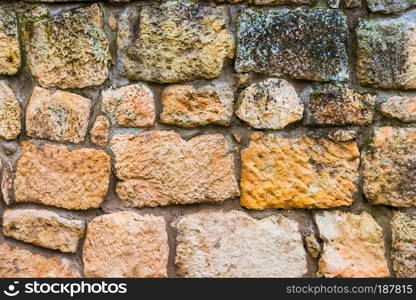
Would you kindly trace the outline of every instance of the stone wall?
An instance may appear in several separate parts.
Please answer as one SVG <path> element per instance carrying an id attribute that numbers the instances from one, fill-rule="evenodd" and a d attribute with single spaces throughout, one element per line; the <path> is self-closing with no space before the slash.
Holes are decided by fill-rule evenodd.
<path id="1" fill-rule="evenodd" d="M 0 122 L 1 190 L 0 277 L 416 277 L 416 74 L 416 2 L 412 0 L 351 0 L 339 1 L 306 0 L 152 1 L 0 0 Z"/>

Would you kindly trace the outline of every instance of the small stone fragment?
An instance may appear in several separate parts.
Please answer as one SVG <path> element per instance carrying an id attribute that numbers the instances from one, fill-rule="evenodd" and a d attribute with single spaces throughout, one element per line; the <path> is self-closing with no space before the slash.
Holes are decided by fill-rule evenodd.
<path id="1" fill-rule="evenodd" d="M 21 126 L 20 120 L 21 108 L 20 104 L 17 100 L 15 95 L 12 89 L 7 85 L 5 81 L 0 81 L 0 137 L 7 139 L 15 139 L 20 134 Z"/>
<path id="2" fill-rule="evenodd" d="M 148 131 L 136 135 L 132 134 L 119 134 L 112 137 L 111 148 L 115 156 L 115 168 L 116 176 L 121 180 L 117 183 L 116 190 L 117 194 L 125 205 L 133 207 L 153 206 L 163 206 L 171 204 L 188 204 L 205 202 L 220 203 L 225 200 L 239 195 L 238 185 L 235 178 L 233 156 L 230 152 L 225 138 L 222 134 L 202 135 L 195 137 L 188 141 L 183 140 L 175 131 Z"/>
<path id="3" fill-rule="evenodd" d="M 309 209 L 326 208 L 341 206 L 350 206 L 353 201 L 353 194 L 357 189 L 354 183 L 358 176 L 359 156 L 359 150 L 355 141 L 336 143 L 324 138 L 315 139 L 305 136 L 297 138 L 282 138 L 275 134 L 267 134 L 256 132 L 251 135 L 251 141 L 249 147 L 243 150 L 241 157 L 242 162 L 241 193 L 240 204 L 246 208 L 259 210 L 268 208 L 283 209 L 305 208 Z"/>
<path id="4" fill-rule="evenodd" d="M 176 227 L 178 231 L 176 257 L 175 261 L 178 275 L 186 277 L 302 277 L 307 270 L 306 253 L 303 247 L 302 238 L 299 232 L 297 222 L 280 215 L 268 217 L 260 220 L 256 220 L 245 213 L 238 211 L 225 212 L 221 211 L 214 212 L 202 211 L 197 213 L 184 216 L 177 222 Z"/>
<path id="5" fill-rule="evenodd" d="M 314 89 L 310 95 L 310 99 L 306 104 L 306 117 L 305 119 L 307 124 L 322 125 L 346 125 L 350 124 L 361 125 L 368 125 L 372 123 L 373 119 L 376 97 L 367 93 L 361 93 L 352 89 L 333 85 L 324 85 Z"/>
<path id="6" fill-rule="evenodd" d="M 17 141 L 7 141 L 9 142 L 4 142 L 2 145 L 3 150 L 5 153 L 5 154 L 9 156 L 14 154 L 18 149 L 19 148 L 18 143 Z"/>
<path id="7" fill-rule="evenodd" d="M 320 237 L 324 243 L 323 251 L 318 262 L 319 269 L 317 273 L 318 276 L 329 277 L 360 278 L 369 277 L 388 277 L 389 273 L 385 253 L 383 231 L 371 215 L 365 212 L 357 215 L 348 212 L 334 211 L 324 211 L 315 214 L 315 221 L 318 227 Z"/>
<path id="8" fill-rule="evenodd" d="M 42 146 L 36 144 L 32 141 L 24 141 L 21 143 L 22 155 L 18 161 L 14 185 L 16 202 L 31 202 L 54 206 L 68 209 L 83 210 L 93 208 L 98 208 L 102 202 L 107 192 L 111 168 L 110 161 L 110 156 L 103 151 L 89 148 L 83 148 L 76 150 L 70 151 L 67 147 L 63 146 L 46 143 Z"/>
<path id="9" fill-rule="evenodd" d="M 308 253 L 314 258 L 318 258 L 322 250 L 321 244 L 318 241 L 315 235 L 316 234 L 311 233 L 305 236 L 305 246 Z"/>
<path id="10" fill-rule="evenodd" d="M 392 236 L 392 259 L 393 267 L 396 277 L 407 278 L 416 278 L 416 216 L 403 212 L 395 211 L 391 220 Z"/>
<path id="11" fill-rule="evenodd" d="M 83 221 L 66 219 L 61 217 L 56 213 L 41 209 L 8 209 L 4 211 L 3 220 L 3 232 L 5 236 L 11 237 L 25 242 L 34 244 L 38 246 L 59 250 L 63 252 L 70 252 L 75 253 L 77 249 L 79 240 L 81 239 L 84 233 L 85 226 Z"/>
<path id="12" fill-rule="evenodd" d="M 4 203 L 8 206 L 12 205 L 14 192 L 13 189 L 13 167 L 11 163 L 9 161 L 1 160 L 1 193 Z"/>
<path id="13" fill-rule="evenodd" d="M 101 115 L 98 115 L 94 123 L 93 127 L 90 132 L 91 138 L 92 143 L 98 146 L 104 147 L 107 143 L 108 141 L 109 129 L 110 125 L 109 122 L 105 116 Z"/>
<path id="14" fill-rule="evenodd" d="M 152 92 L 148 86 L 144 84 L 135 84 L 115 89 L 116 90 L 110 89 L 102 92 L 102 106 L 101 110 L 109 117 L 113 126 L 130 127 L 147 127 L 152 126 L 155 120 L 155 106 Z"/>
<path id="15" fill-rule="evenodd" d="M 403 122 L 416 122 L 416 97 L 408 97 L 394 96 L 389 98 L 386 102 L 382 103 L 380 107 L 380 111 L 385 115 L 392 118 L 395 118 Z"/>
<path id="16" fill-rule="evenodd" d="M 353 129 L 333 129 L 328 132 L 328 138 L 335 142 L 344 142 L 352 140 L 356 138 L 358 134 L 357 130 Z"/>
<path id="17" fill-rule="evenodd" d="M 93 219 L 88 225 L 87 233 L 83 249 L 84 272 L 86 277 L 132 277 L 136 278 L 155 277 L 166 277 L 169 247 L 167 239 L 166 224 L 164 218 L 159 216 L 143 215 L 124 211 L 100 216 Z"/>
<path id="18" fill-rule="evenodd" d="M 362 4 L 361 0 L 344 0 L 344 4 L 346 8 L 358 8 L 362 6 Z"/>
<path id="19" fill-rule="evenodd" d="M 348 29 L 346 16 L 338 10 L 317 9 L 309 10 L 299 10 L 277 9 L 264 10 L 248 8 L 241 12 L 238 19 L 237 44 L 237 50 L 235 68 L 238 73 L 247 72 L 256 72 L 275 77 L 287 75 L 293 78 L 317 81 L 344 81 L 348 79 L 348 59 L 346 53 L 346 46 L 348 35 Z"/>
<path id="20" fill-rule="evenodd" d="M 51 16 L 48 10 L 44 7 L 36 7 L 22 17 L 22 36 L 25 47 L 27 62 L 32 74 L 42 87 L 56 87 L 65 89 L 72 88 L 81 88 L 102 85 L 108 77 L 108 62 L 111 58 L 109 51 L 109 42 L 104 31 L 103 18 L 103 13 L 98 3 L 87 7 L 82 7 L 61 11 Z"/>
<path id="21" fill-rule="evenodd" d="M 250 74 L 246 73 L 242 73 L 244 74 L 235 74 L 234 77 L 235 81 L 235 85 L 238 87 L 246 87 L 250 85 L 251 78 Z"/>
<path id="22" fill-rule="evenodd" d="M 5 242 L 0 245 L 0 278 L 77 278 L 81 277 L 80 272 L 75 264 L 75 262 L 66 258 L 55 255 L 47 257 L 39 254 L 36 254 L 24 249 L 15 247 Z"/>
<path id="23" fill-rule="evenodd" d="M 163 110 L 160 116 L 162 123 L 170 124 L 182 127 L 195 127 L 210 124 L 216 124 L 226 126 L 230 125 L 233 112 L 234 94 L 230 87 L 226 85 L 212 85 L 202 86 L 201 87 L 189 85 L 176 85 L 165 88 L 162 95 Z"/>
<path id="24" fill-rule="evenodd" d="M 304 107 L 303 102 L 298 96 L 296 91 L 290 83 L 282 79 L 268 79 L 261 82 L 251 85 L 240 93 L 237 104 L 236 116 L 245 121 L 251 126 L 258 129 L 282 129 L 289 124 L 302 119 Z"/>
<path id="25" fill-rule="evenodd" d="M 134 9 L 127 9 L 121 17 L 119 22 L 117 42 L 119 51 L 119 57 L 129 79 L 166 83 L 189 81 L 200 79 L 211 79 L 219 76 L 225 62 L 226 58 L 234 58 L 234 41 L 233 36 L 227 28 L 229 22 L 227 9 L 223 6 L 213 7 L 184 0 L 173 1 L 172 0 L 141 7 L 140 12 Z"/>
<path id="26" fill-rule="evenodd" d="M 327 0 L 328 4 L 328 6 L 331 8 L 335 8 L 333 9 L 339 8 L 340 0 Z"/>
<path id="27" fill-rule="evenodd" d="M 410 11 L 399 16 L 379 18 L 379 17 L 361 19 L 356 32 L 358 43 L 356 69 L 358 80 L 361 85 L 379 88 L 394 89 L 416 89 L 416 59 L 414 54 L 416 51 L 416 11 Z"/>
<path id="28" fill-rule="evenodd" d="M 401 11 L 413 6 L 416 6 L 416 0 L 366 0 L 367 4 L 369 8 L 372 12 L 378 12 L 387 14 Z"/>
<path id="29" fill-rule="evenodd" d="M 416 206 L 416 146 L 416 128 L 403 128 L 381 127 L 375 129 L 372 143 L 368 149 L 362 153 L 363 177 L 363 190 L 367 200 L 373 204 L 381 204 L 399 207 L 403 206 L 405 207 Z"/>
<path id="30" fill-rule="evenodd" d="M 59 90 L 52 92 L 50 90 L 38 87 L 35 87 L 29 100 L 26 109 L 26 132 L 27 136 L 64 142 L 80 143 L 84 140 L 88 126 L 91 104 L 90 99 L 81 96 L 77 94 Z"/>
<path id="31" fill-rule="evenodd" d="M 0 9 L 0 75 L 13 75 L 17 73 L 20 68 L 21 62 L 21 56 L 20 54 L 19 43 L 17 21 L 15 13 L 12 11 Z"/>

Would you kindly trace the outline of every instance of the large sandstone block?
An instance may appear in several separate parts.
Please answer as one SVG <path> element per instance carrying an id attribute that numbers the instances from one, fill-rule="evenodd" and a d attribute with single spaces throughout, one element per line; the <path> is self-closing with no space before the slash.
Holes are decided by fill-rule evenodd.
<path id="1" fill-rule="evenodd" d="M 416 128 L 403 128 L 381 127 L 375 129 L 370 147 L 362 154 L 363 166 L 363 190 L 367 200 L 374 204 L 381 204 L 394 206 L 398 207 L 403 206 L 407 207 L 416 206 L 416 183 L 415 179 L 416 173 Z"/>
<path id="2" fill-rule="evenodd" d="M 38 254 L 33 253 L 27 250 L 15 247 L 5 242 L 0 245 L 0 278 L 34 278 L 38 277 L 45 278 L 43 277 L 57 278 L 78 278 L 81 276 L 77 266 L 74 262 L 66 258 L 55 255 L 48 257 Z"/>
<path id="3" fill-rule="evenodd" d="M 155 120 L 155 106 L 152 92 L 148 86 L 143 84 L 133 84 L 135 85 L 130 85 L 116 89 L 109 89 L 102 92 L 102 105 L 101 109 L 109 118 L 113 126 L 128 127 L 147 127 L 152 126 Z"/>
<path id="4" fill-rule="evenodd" d="M 235 66 L 236 72 L 257 72 L 272 76 L 287 75 L 294 78 L 318 81 L 344 81 L 348 79 L 348 61 L 346 53 L 346 45 L 348 33 L 347 21 L 343 13 L 337 10 L 316 9 L 312 10 L 298 10 L 278 9 L 262 10 L 249 8 L 242 11 L 238 19 L 237 48 Z"/>
<path id="5" fill-rule="evenodd" d="M 123 134 L 115 135 L 111 142 L 111 148 L 115 156 L 115 169 L 116 175 L 120 180 L 117 184 L 116 190 L 117 194 L 126 205 L 134 207 L 153 206 L 163 206 L 171 204 L 187 204 L 205 202 L 217 203 L 239 195 L 237 183 L 235 179 L 233 157 L 228 148 L 226 139 L 221 134 L 203 135 L 195 137 L 188 141 L 183 140 L 178 134 L 172 131 L 148 131 L 136 135 L 132 134 Z"/>
<path id="6" fill-rule="evenodd" d="M 184 216 L 177 222 L 176 227 L 178 231 L 177 240 L 176 259 L 177 273 L 184 277 L 302 277 L 307 270 L 306 252 L 303 247 L 302 238 L 296 222 L 281 215 L 269 217 L 257 220 L 242 212 L 238 211 L 225 212 L 221 211 L 214 212 L 202 211 L 197 213 Z"/>
<path id="7" fill-rule="evenodd" d="M 17 21 L 15 13 L 12 11 L 0 9 L 0 75 L 13 75 L 17 73 L 20 67 L 21 63 L 21 56 L 20 54 L 19 43 Z"/>
<path id="8" fill-rule="evenodd" d="M 327 139 L 305 137 L 286 138 L 280 137 L 275 134 L 266 134 L 257 132 L 252 134 L 249 147 L 243 150 L 241 156 L 242 163 L 241 192 L 240 204 L 244 207 L 257 210 L 271 208 L 293 209 L 298 208 L 326 208 L 351 205 L 353 201 L 353 194 L 356 190 L 355 180 L 358 178 L 359 152 L 356 141 L 340 142 L 336 143 Z"/>
<path id="9" fill-rule="evenodd" d="M 167 277 L 168 248 L 165 218 L 148 215 L 142 216 L 136 213 L 128 212 L 119 212 L 97 217 L 88 224 L 87 233 L 83 249 L 84 272 L 86 277 Z"/>
<path id="10" fill-rule="evenodd" d="M 396 277 L 412 278 L 416 278 L 416 216 L 404 212 L 394 211 L 391 222 L 392 234 L 392 254 L 391 256 L 394 270 Z"/>
<path id="11" fill-rule="evenodd" d="M 38 6 L 25 15 L 22 19 L 22 36 L 26 54 L 26 60 L 32 74 L 41 86 L 46 87 L 73 88 L 81 88 L 100 85 L 108 78 L 108 69 L 107 65 L 110 57 L 108 40 L 103 28 L 103 13 L 98 3 L 90 6 L 61 11 L 52 16 L 46 8 Z"/>
<path id="12" fill-rule="evenodd" d="M 385 102 L 380 105 L 380 109 L 381 113 L 389 117 L 398 119 L 403 122 L 416 122 L 416 97 L 392 96 Z"/>
<path id="13" fill-rule="evenodd" d="M 367 4 L 369 8 L 372 12 L 377 12 L 386 13 L 386 14 L 400 11 L 416 5 L 416 0 L 366 0 Z"/>
<path id="14" fill-rule="evenodd" d="M 182 127 L 194 127 L 206 125 L 212 123 L 226 126 L 230 125 L 233 112 L 234 96 L 233 92 L 229 86 L 225 85 L 216 85 L 213 84 L 204 86 L 180 85 L 176 85 L 165 88 L 162 95 L 163 110 L 160 116 L 161 122 Z"/>
<path id="15" fill-rule="evenodd" d="M 268 79 L 251 85 L 240 93 L 237 103 L 236 115 L 241 119 L 245 121 L 251 126 L 258 129 L 281 129 L 294 122 L 301 120 L 303 116 L 304 106 L 303 101 L 299 98 L 295 89 L 290 83 L 282 79 Z"/>
<path id="16" fill-rule="evenodd" d="M 21 108 L 20 104 L 17 100 L 13 90 L 9 87 L 5 81 L 0 81 L 0 137 L 7 139 L 15 139 L 20 134 L 21 128 L 20 118 Z"/>
<path id="17" fill-rule="evenodd" d="M 35 87 L 27 104 L 26 111 L 26 132 L 27 136 L 64 142 L 80 143 L 84 140 L 88 126 L 89 117 L 91 108 L 91 103 L 90 99 L 81 96 L 77 94 L 59 90 L 52 92 L 50 90 L 38 87 Z"/>
<path id="18" fill-rule="evenodd" d="M 347 212 L 335 211 L 324 211 L 315 214 L 314 218 L 319 231 L 320 236 L 324 243 L 323 251 L 319 259 L 318 264 L 319 269 L 316 275 L 327 277 L 344 277 L 348 278 L 363 277 L 388 277 L 389 273 L 385 253 L 383 231 L 369 213 L 363 212 L 358 215 Z"/>
<path id="19" fill-rule="evenodd" d="M 61 217 L 56 213 L 41 209 L 9 209 L 4 212 L 2 226 L 4 235 L 10 237 L 29 243 L 52 249 L 57 249 L 63 252 L 76 252 L 79 240 L 83 237 L 84 231 L 84 222 L 79 220 L 72 220 Z"/>
<path id="20" fill-rule="evenodd" d="M 306 106 L 307 117 L 306 120 L 308 124 L 325 125 L 347 125 L 351 124 L 358 125 L 369 125 L 373 121 L 376 97 L 367 93 L 361 93 L 355 90 L 341 86 L 331 85 L 324 85 L 314 89 L 310 96 Z"/>
<path id="21" fill-rule="evenodd" d="M 209 79 L 217 77 L 220 73 L 227 58 L 232 58 L 234 54 L 234 41 L 231 32 L 226 28 L 229 22 L 226 9 L 222 7 L 213 7 L 184 0 L 177 1 L 165 1 L 159 4 L 143 6 L 139 13 L 134 9 L 127 9 L 120 20 L 117 39 L 119 51 L 119 55 L 128 78 L 135 80 L 153 81 L 163 83 L 189 81 L 197 79 Z"/>
<path id="22" fill-rule="evenodd" d="M 416 59 L 414 54 L 416 51 L 416 11 L 410 11 L 400 16 L 377 18 L 365 18 L 360 21 L 356 31 L 358 42 L 356 71 L 360 84 L 373 87 L 393 89 L 416 89 Z"/>
<path id="23" fill-rule="evenodd" d="M 102 202 L 107 192 L 111 168 L 110 161 L 110 156 L 103 151 L 89 148 L 83 148 L 71 151 L 67 147 L 46 143 L 43 145 L 38 145 L 31 141 L 25 141 L 21 143 L 22 155 L 18 161 L 14 185 L 16 202 L 32 202 L 70 209 L 83 210 L 93 208 L 98 208 Z"/>

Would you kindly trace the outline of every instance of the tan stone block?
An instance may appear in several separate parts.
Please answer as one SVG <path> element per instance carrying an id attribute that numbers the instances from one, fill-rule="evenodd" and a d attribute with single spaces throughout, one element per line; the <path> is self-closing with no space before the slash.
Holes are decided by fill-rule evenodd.
<path id="1" fill-rule="evenodd" d="M 20 118 L 21 108 L 20 104 L 17 100 L 15 95 L 12 89 L 7 85 L 5 81 L 0 81 L 0 137 L 7 139 L 14 139 L 20 134 L 21 128 Z"/>
<path id="2" fill-rule="evenodd" d="M 392 96 L 385 102 L 381 104 L 380 109 L 381 113 L 389 117 L 397 119 L 403 122 L 416 122 L 416 97 L 410 97 Z"/>
<path id="3" fill-rule="evenodd" d="M 17 73 L 20 68 L 21 64 L 21 56 L 20 54 L 19 43 L 17 21 L 16 16 L 14 12 L 9 10 L 0 9 L 0 75 L 13 75 Z"/>
<path id="4" fill-rule="evenodd" d="M 108 141 L 109 130 L 110 125 L 108 120 L 105 116 L 101 115 L 98 115 L 96 119 L 92 128 L 90 132 L 91 138 L 92 143 L 98 146 L 102 147 L 106 145 Z"/>

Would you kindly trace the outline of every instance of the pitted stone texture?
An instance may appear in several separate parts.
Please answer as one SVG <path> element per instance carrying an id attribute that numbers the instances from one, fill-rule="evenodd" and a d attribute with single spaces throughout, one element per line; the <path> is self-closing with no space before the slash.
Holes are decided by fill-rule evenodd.
<path id="1" fill-rule="evenodd" d="M 226 85 L 217 85 L 213 84 L 204 86 L 180 85 L 176 85 L 165 88 L 162 95 L 163 110 L 160 116 L 162 123 L 170 124 L 182 127 L 195 127 L 210 124 L 215 124 L 227 126 L 230 125 L 233 112 L 234 94 L 230 87 Z"/>
<path id="2" fill-rule="evenodd" d="M 101 115 L 98 115 L 90 132 L 90 134 L 92 143 L 98 146 L 102 147 L 106 145 L 108 141 L 109 129 L 110 125 L 108 120 L 105 116 Z"/>
<path id="3" fill-rule="evenodd" d="M 234 41 L 231 32 L 226 28 L 229 21 L 225 7 L 212 7 L 183 0 L 177 1 L 165 1 L 159 4 L 143 6 L 139 14 L 133 9 L 128 9 L 119 22 L 118 39 L 119 56 L 125 68 L 126 74 L 129 79 L 167 83 L 216 78 L 219 75 L 227 58 L 234 58 Z"/>
<path id="4" fill-rule="evenodd" d="M 236 72 L 257 72 L 272 76 L 287 75 L 294 78 L 318 81 L 343 81 L 348 79 L 348 61 L 346 53 L 346 46 L 348 31 L 346 18 L 340 11 L 320 9 L 308 10 L 298 10 L 276 9 L 266 10 L 244 9 L 238 18 L 237 51 L 235 66 Z"/>
<path id="5" fill-rule="evenodd" d="M 35 137 L 39 138 L 64 142 L 80 143 L 85 139 L 89 118 L 91 106 L 91 100 L 77 94 L 59 90 L 53 92 L 45 88 L 35 87 L 29 100 L 26 109 L 26 134 L 31 137 Z"/>
<path id="6" fill-rule="evenodd" d="M 358 177 L 359 153 L 356 141 L 336 143 L 324 138 L 314 139 L 306 136 L 297 138 L 283 138 L 273 134 L 266 134 L 259 132 L 252 133 L 250 146 L 243 150 L 241 157 L 242 161 L 241 196 L 240 202 L 243 207 L 257 210 L 271 208 L 291 209 L 300 208 L 317 209 L 351 205 L 353 201 L 353 194 L 356 190 L 355 181 Z"/>
<path id="7" fill-rule="evenodd" d="M 7 85 L 5 81 L 0 81 L 0 137 L 7 139 L 15 139 L 20 134 L 21 128 L 20 118 L 21 108 L 20 104 L 17 100 L 15 95 L 12 89 Z"/>
<path id="8" fill-rule="evenodd" d="M 392 118 L 395 118 L 403 122 L 416 122 L 416 97 L 408 97 L 394 96 L 389 98 L 386 102 L 382 103 L 380 107 L 380 110 L 383 114 Z"/>
<path id="9" fill-rule="evenodd" d="M 251 4 L 258 5 L 288 5 L 286 4 L 302 5 L 313 4 L 314 0 L 249 0 L 247 1 Z"/>
<path id="10" fill-rule="evenodd" d="M 111 168 L 110 163 L 110 156 L 103 151 L 89 148 L 83 148 L 71 151 L 66 146 L 60 146 L 47 143 L 42 146 L 38 145 L 31 141 L 25 141 L 21 143 L 22 155 L 18 161 L 14 185 L 16 202 L 31 202 L 54 206 L 69 209 L 83 210 L 93 208 L 98 208 L 102 202 L 107 192 Z"/>
<path id="11" fill-rule="evenodd" d="M 22 18 L 23 32 L 22 36 L 24 43 L 28 65 L 33 75 L 41 86 L 46 87 L 73 88 L 81 88 L 102 85 L 108 77 L 108 69 L 107 65 L 110 57 L 108 40 L 103 28 L 103 13 L 98 3 L 90 6 L 77 8 L 50 16 L 48 10 L 43 7 L 36 7 Z"/>
<path id="12" fill-rule="evenodd" d="M 416 175 L 416 128 L 404 128 L 382 127 L 375 129 L 374 136 L 369 149 L 362 153 L 363 167 L 363 190 L 367 200 L 374 204 L 378 204 L 389 205 L 398 207 L 403 206 L 405 207 L 416 206 L 416 183 L 415 179 Z"/>
<path id="13" fill-rule="evenodd" d="M 376 97 L 367 93 L 361 93 L 355 90 L 341 86 L 327 85 L 316 87 L 310 95 L 310 99 L 306 104 L 306 113 L 307 111 L 306 123 L 318 125 L 346 125 L 350 124 L 359 125 L 367 125 L 371 124 L 373 120 L 376 98 Z"/>
<path id="14" fill-rule="evenodd" d="M 357 215 L 348 212 L 334 211 L 324 211 L 318 213 L 314 216 L 321 238 L 324 242 L 323 251 L 318 262 L 319 269 L 316 275 L 327 277 L 344 277 L 348 278 L 365 277 L 389 277 L 389 272 L 385 255 L 383 231 L 371 215 L 365 212 Z"/>
<path id="15" fill-rule="evenodd" d="M 392 259 L 393 267 L 396 277 L 409 278 L 416 278 L 416 216 L 403 212 L 397 212 L 399 211 L 393 213 L 391 222 L 392 234 Z"/>
<path id="16" fill-rule="evenodd" d="M 115 135 L 111 142 L 111 148 L 115 156 L 115 168 L 116 176 L 121 180 L 117 183 L 116 190 L 117 194 L 126 205 L 131 207 L 156 206 L 163 206 L 171 204 L 187 204 L 205 202 L 219 203 L 239 195 L 238 187 L 234 174 L 234 166 L 233 157 L 228 148 L 226 139 L 221 134 L 203 135 L 195 137 L 188 141 L 183 140 L 178 134 L 172 131 L 148 131 L 136 135 L 132 134 L 123 134 Z"/>
<path id="17" fill-rule="evenodd" d="M 13 75 L 17 73 L 20 68 L 21 62 L 21 58 L 19 46 L 18 32 L 17 21 L 16 16 L 14 12 L 8 10 L 0 9 L 0 75 Z"/>
<path id="18" fill-rule="evenodd" d="M 11 237 L 25 242 L 52 249 L 56 249 L 65 252 L 70 252 L 75 253 L 77 249 L 79 240 L 83 237 L 84 231 L 84 222 L 79 220 L 73 220 L 62 218 L 56 213 L 41 209 L 9 209 L 4 212 L 3 219 L 3 232 L 5 236 Z"/>
<path id="19" fill-rule="evenodd" d="M 214 212 L 202 211 L 181 218 L 176 225 L 178 231 L 177 240 L 176 259 L 177 273 L 184 277 L 302 277 L 307 270 L 306 253 L 303 247 L 302 238 L 299 232 L 297 223 L 281 215 L 268 217 L 260 220 L 256 220 L 245 213 L 238 211 L 225 212 L 221 211 Z"/>
<path id="20" fill-rule="evenodd" d="M 167 277 L 168 248 L 166 226 L 164 218 L 159 216 L 154 216 L 148 215 L 142 216 L 136 213 L 128 212 L 119 212 L 97 217 L 90 222 L 88 226 L 86 239 L 84 245 L 83 250 L 84 272 L 86 277 Z"/>
<path id="21" fill-rule="evenodd" d="M 0 278 L 35 278 L 39 277 L 43 278 L 47 277 L 54 278 L 77 278 L 81 277 L 80 273 L 74 262 L 66 258 L 55 255 L 48 257 L 38 254 L 33 253 L 27 250 L 10 245 L 6 241 L 2 244 L 0 244 Z"/>
<path id="22" fill-rule="evenodd" d="M 416 6 L 416 0 L 367 0 L 367 4 L 369 8 L 372 12 L 379 12 L 387 14 L 401 11 L 413 6 Z"/>
<path id="23" fill-rule="evenodd" d="M 416 11 L 410 11 L 399 16 L 379 18 L 363 19 L 359 22 L 357 30 L 358 47 L 357 52 L 356 72 L 360 84 L 379 88 L 396 89 L 416 89 Z"/>
<path id="24" fill-rule="evenodd" d="M 358 137 L 358 131 L 355 129 L 333 129 L 328 131 L 328 138 L 335 142 L 343 142 L 352 140 Z"/>
<path id="25" fill-rule="evenodd" d="M 155 106 L 152 92 L 148 86 L 144 84 L 133 84 L 135 85 L 130 85 L 116 89 L 109 89 L 102 92 L 102 106 L 101 110 L 109 117 L 113 126 L 128 127 L 145 127 L 152 126 L 155 120 Z"/>
<path id="26" fill-rule="evenodd" d="M 261 82 L 251 85 L 240 93 L 237 104 L 236 116 L 245 121 L 251 126 L 258 129 L 281 129 L 292 123 L 302 119 L 304 107 L 303 102 L 298 96 L 296 91 L 290 83 L 282 79 L 268 79 Z"/>

